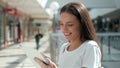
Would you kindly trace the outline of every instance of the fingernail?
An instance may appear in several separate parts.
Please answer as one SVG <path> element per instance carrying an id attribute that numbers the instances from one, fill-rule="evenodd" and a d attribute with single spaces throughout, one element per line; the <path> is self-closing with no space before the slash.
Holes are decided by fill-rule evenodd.
<path id="1" fill-rule="evenodd" d="M 34 60 L 38 59 L 36 58 L 38 57 L 34 57 Z"/>

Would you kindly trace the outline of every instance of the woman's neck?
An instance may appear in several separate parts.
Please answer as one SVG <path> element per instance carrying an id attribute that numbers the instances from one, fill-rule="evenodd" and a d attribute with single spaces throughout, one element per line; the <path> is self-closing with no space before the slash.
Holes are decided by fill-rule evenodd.
<path id="1" fill-rule="evenodd" d="M 69 51 L 71 51 L 76 49 L 85 41 L 78 40 L 76 41 L 70 41 L 70 44 L 68 48 L 66 49 Z"/>

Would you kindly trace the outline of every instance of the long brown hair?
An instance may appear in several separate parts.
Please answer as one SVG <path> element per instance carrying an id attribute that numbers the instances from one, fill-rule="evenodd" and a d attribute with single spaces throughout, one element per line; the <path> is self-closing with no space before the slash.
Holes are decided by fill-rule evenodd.
<path id="1" fill-rule="evenodd" d="M 62 7 L 61 12 L 60 10 L 60 15 L 62 12 L 66 12 L 74 15 L 79 21 L 81 25 L 81 34 L 80 38 L 82 39 L 89 40 L 93 40 L 97 42 L 99 44 L 98 40 L 96 36 L 95 30 L 93 24 L 93 23 L 89 15 L 88 11 L 85 6 L 81 3 L 74 2 L 70 2 L 72 3 L 69 3 Z"/>

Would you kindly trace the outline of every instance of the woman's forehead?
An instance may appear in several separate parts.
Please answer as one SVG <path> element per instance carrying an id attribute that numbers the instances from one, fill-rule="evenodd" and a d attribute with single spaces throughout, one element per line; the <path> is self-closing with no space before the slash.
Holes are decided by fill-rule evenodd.
<path id="1" fill-rule="evenodd" d="M 62 13 L 61 12 L 60 18 L 60 22 L 70 22 L 78 20 L 77 19 L 74 15 L 66 12 Z"/>

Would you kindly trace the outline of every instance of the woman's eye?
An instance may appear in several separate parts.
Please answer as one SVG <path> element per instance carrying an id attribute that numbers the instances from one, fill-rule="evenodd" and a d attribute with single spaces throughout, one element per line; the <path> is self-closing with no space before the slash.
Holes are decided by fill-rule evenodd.
<path id="1" fill-rule="evenodd" d="M 68 26 L 73 26 L 73 24 L 68 24 Z"/>

